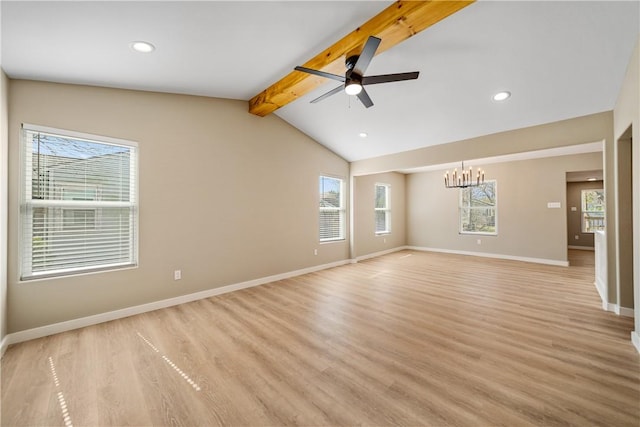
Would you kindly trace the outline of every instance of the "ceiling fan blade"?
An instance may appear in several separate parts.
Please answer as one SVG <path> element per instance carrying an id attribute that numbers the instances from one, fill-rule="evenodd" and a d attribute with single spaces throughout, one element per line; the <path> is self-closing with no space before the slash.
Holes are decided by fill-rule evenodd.
<path id="1" fill-rule="evenodd" d="M 381 41 L 378 37 L 370 36 L 365 44 L 365 45 L 352 71 L 361 76 L 363 76 L 369 64 L 374 56 L 377 49 Z"/>
<path id="2" fill-rule="evenodd" d="M 383 83 L 416 79 L 418 78 L 419 72 L 410 72 L 406 73 L 401 73 L 381 75 L 369 76 L 364 76 L 362 79 L 362 85 L 367 85 Z"/>
<path id="3" fill-rule="evenodd" d="M 374 105 L 371 99 L 368 94 L 364 88 L 362 88 L 361 92 L 357 94 L 357 96 L 364 105 L 367 109 L 368 108 Z"/>
<path id="4" fill-rule="evenodd" d="M 343 76 L 338 75 L 321 71 L 307 68 L 306 67 L 296 66 L 294 69 L 297 71 L 299 71 L 307 73 L 312 74 L 331 79 L 343 82 L 345 81 L 345 77 Z"/>
<path id="5" fill-rule="evenodd" d="M 310 103 L 316 103 L 323 100 L 328 97 L 340 92 L 345 88 L 341 85 L 324 94 L 317 98 L 313 99 Z"/>

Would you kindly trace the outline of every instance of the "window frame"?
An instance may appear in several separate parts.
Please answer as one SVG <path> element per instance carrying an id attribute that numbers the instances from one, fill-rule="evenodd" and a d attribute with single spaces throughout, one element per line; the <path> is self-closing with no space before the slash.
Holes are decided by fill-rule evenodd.
<path id="1" fill-rule="evenodd" d="M 337 207 L 332 207 L 320 206 L 320 203 L 323 199 L 322 194 L 320 191 L 320 187 L 318 187 L 318 210 L 318 226 L 319 240 L 320 244 L 343 241 L 346 240 L 346 220 L 345 197 L 344 193 L 345 189 L 345 179 L 341 177 L 324 174 L 320 174 L 318 184 L 320 184 L 323 179 L 327 179 L 339 181 L 340 187 L 338 200 L 340 205 Z M 322 238 L 322 222 L 321 218 L 322 212 L 333 212 L 339 212 L 339 236 L 336 237 Z"/>
<path id="2" fill-rule="evenodd" d="M 489 209 L 486 207 L 481 207 L 463 206 L 463 191 L 469 191 L 470 193 L 473 187 L 461 188 L 459 192 L 458 211 L 458 233 L 462 235 L 475 235 L 498 236 L 498 189 L 497 180 L 493 179 L 494 180 L 486 180 L 483 185 L 492 183 L 494 188 L 494 199 L 495 197 L 494 205 L 491 207 L 494 211 L 495 230 L 493 232 L 479 231 L 467 231 L 463 230 L 463 217 L 462 215 L 463 209 Z"/>
<path id="3" fill-rule="evenodd" d="M 585 234 L 593 234 L 597 231 L 604 229 L 606 226 L 606 196 L 604 188 L 586 188 L 581 190 L 581 209 L 580 213 L 581 215 L 580 219 L 581 225 L 581 232 Z M 604 210 L 600 211 L 586 210 L 586 200 L 584 196 L 586 192 L 602 192 L 604 197 L 602 205 L 603 209 Z M 591 230 L 587 230 L 585 226 L 586 224 L 585 215 L 589 213 L 595 213 L 593 212 L 602 213 L 603 225 L 601 229 Z"/>
<path id="4" fill-rule="evenodd" d="M 20 179 L 18 223 L 19 232 L 18 243 L 19 273 L 18 282 L 30 282 L 38 280 L 66 277 L 109 271 L 137 268 L 139 263 L 139 178 L 140 150 L 137 142 L 133 141 L 69 130 L 26 123 L 22 123 L 19 132 L 20 149 L 19 172 Z M 83 140 L 92 143 L 130 148 L 129 187 L 129 202 L 117 202 L 97 200 L 65 200 L 61 198 L 41 199 L 30 197 L 31 190 L 25 190 L 33 178 L 32 160 L 27 158 L 27 132 L 42 133 L 64 138 Z M 33 263 L 27 263 L 25 259 L 26 250 L 33 250 L 33 210 L 39 208 L 51 208 L 58 209 L 61 215 L 70 210 L 96 210 L 94 227 L 98 226 L 101 216 L 99 212 L 101 208 L 111 208 L 121 207 L 130 209 L 130 216 L 132 223 L 130 227 L 129 257 L 128 262 L 106 263 L 94 265 L 69 267 L 39 272 L 33 272 Z M 101 190 L 96 186 L 96 198 Z M 27 242 L 31 235 L 31 243 Z M 65 225 L 60 223 L 60 228 Z"/>
<path id="5" fill-rule="evenodd" d="M 386 183 L 374 183 L 374 231 L 375 235 L 386 235 L 391 233 L 391 185 Z M 379 187 L 385 188 L 385 207 L 377 207 L 377 196 Z M 377 228 L 377 214 L 383 211 L 385 219 L 385 229 L 378 231 Z"/>

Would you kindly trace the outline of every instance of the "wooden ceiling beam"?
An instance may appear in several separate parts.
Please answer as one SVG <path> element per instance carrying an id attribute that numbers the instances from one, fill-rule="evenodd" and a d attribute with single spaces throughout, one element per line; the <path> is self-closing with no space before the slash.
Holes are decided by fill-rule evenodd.
<path id="1" fill-rule="evenodd" d="M 345 58 L 350 54 L 359 54 L 369 36 L 375 36 L 383 40 L 375 54 L 383 52 L 422 31 L 470 4 L 476 0 L 444 1 L 437 0 L 423 1 L 400 1 L 395 2 L 380 13 L 346 36 L 305 63 L 304 67 L 320 70 L 341 75 L 345 73 Z M 249 100 L 249 112 L 259 116 L 265 116 L 304 95 L 326 82 L 324 78 L 297 71 L 292 71 L 280 80 Z"/>

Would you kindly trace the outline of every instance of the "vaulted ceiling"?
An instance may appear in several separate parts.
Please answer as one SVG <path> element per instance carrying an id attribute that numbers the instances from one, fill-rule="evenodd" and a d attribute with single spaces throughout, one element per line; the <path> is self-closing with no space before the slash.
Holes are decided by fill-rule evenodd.
<path id="1" fill-rule="evenodd" d="M 528 2 L 478 1 L 374 57 L 367 74 L 420 71 L 420 79 L 366 87 L 375 105 L 367 110 L 357 99 L 341 92 L 315 105 L 308 102 L 337 85 L 330 80 L 273 113 L 346 159 L 352 161 L 610 110 L 614 106 L 628 62 L 640 30 L 640 4 L 635 1 L 606 1 Z M 387 1 L 183 2 L 146 1 L 134 2 L 30 2 L 1 1 L 2 47 L 1 64 L 8 77 L 248 100 L 375 16 L 392 3 Z M 157 50 L 143 55 L 130 50 L 130 42 L 140 40 L 151 42 Z M 507 101 L 495 102 L 492 95 L 504 89 L 513 93 Z"/>

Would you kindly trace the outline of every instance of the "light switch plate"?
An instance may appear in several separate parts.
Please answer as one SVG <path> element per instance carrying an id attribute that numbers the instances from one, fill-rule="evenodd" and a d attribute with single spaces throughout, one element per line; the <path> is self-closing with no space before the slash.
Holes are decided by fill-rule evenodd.
<path id="1" fill-rule="evenodd" d="M 561 203 L 559 202 L 548 202 L 547 207 L 550 208 L 561 208 Z"/>

